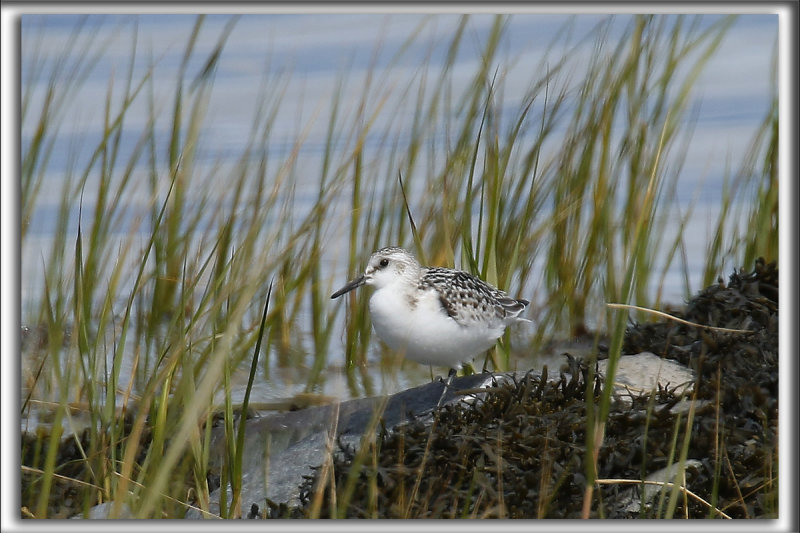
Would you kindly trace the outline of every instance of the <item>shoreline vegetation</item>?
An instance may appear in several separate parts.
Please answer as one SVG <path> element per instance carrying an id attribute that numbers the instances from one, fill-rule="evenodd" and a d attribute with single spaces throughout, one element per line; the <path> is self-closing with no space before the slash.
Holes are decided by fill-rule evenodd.
<path id="1" fill-rule="evenodd" d="M 377 388 L 366 364 L 372 338 L 365 298 L 332 307 L 327 299 L 336 281 L 323 264 L 334 227 L 344 228 L 347 271 L 358 272 L 367 251 L 389 243 L 411 243 L 422 263 L 461 267 L 512 293 L 537 285 L 536 334 L 517 350 L 535 354 L 550 338 L 571 338 L 595 330 L 608 339 L 607 381 L 613 381 L 616 362 L 629 341 L 630 320 L 647 325 L 654 317 L 606 303 L 663 309 L 660 287 L 670 266 L 681 265 L 690 297 L 684 241 L 695 202 L 675 212 L 677 180 L 695 120 L 692 85 L 736 18 L 703 24 L 695 17 L 632 16 L 617 41 L 608 41 L 609 18 L 583 37 L 597 49 L 590 63 L 576 68 L 568 56 L 547 58 L 519 103 L 503 102 L 508 66 L 499 57 L 508 18 L 497 16 L 484 41 L 469 82 L 453 79 L 452 67 L 467 38 L 469 16 L 457 24 L 443 65 L 424 64 L 404 88 L 382 86 L 379 68 L 365 82 L 356 110 L 341 108 L 346 72 L 332 101 L 321 165 L 309 207 L 299 208 L 297 164 L 304 136 L 277 162 L 266 147 L 286 135 L 272 130 L 284 87 L 279 76 L 265 80 L 263 107 L 256 109 L 243 151 L 210 171 L 197 159 L 217 67 L 237 19 L 224 26 L 209 54 L 200 56 L 196 47 L 206 19 L 198 17 L 176 72 L 176 89 L 166 101 L 156 101 L 152 67 L 140 74 L 134 52 L 127 68 L 110 81 L 102 106 L 104 135 L 86 162 L 68 157 L 48 260 L 22 266 L 23 276 L 42 276 L 43 288 L 23 317 L 34 333 L 23 357 L 21 418 L 39 422 L 22 436 L 22 518 L 54 518 L 111 501 L 110 517 L 128 509 L 134 518 L 181 518 L 190 506 L 207 509 L 211 491 L 208 478 L 212 420 L 225 427 L 226 454 L 219 481 L 233 491 L 219 506 L 222 518 L 246 516 L 241 497 L 243 438 L 237 415 L 247 411 L 253 383 L 292 367 L 302 368 L 307 394 L 317 390 L 332 359 L 345 347 L 347 387 L 352 397 L 371 396 Z M 733 159 L 724 183 L 714 234 L 703 262 L 703 287 L 713 287 L 725 268 L 767 265 L 778 259 L 778 97 L 773 57 L 773 102 L 745 153 Z M 21 153 L 21 242 L 29 238 L 36 206 L 51 185 L 46 178 L 55 151 L 64 149 L 62 115 L 102 54 L 101 44 L 89 40 L 74 63 L 71 49 L 59 57 L 37 57 L 22 84 L 21 122 L 35 132 Z M 752 445 L 764 452 L 747 456 L 763 477 L 741 479 L 736 458 L 724 455 L 726 439 L 741 429 L 718 425 L 710 434 L 711 506 L 731 496 L 720 487 L 738 488 L 742 496 L 722 512 L 745 517 L 777 517 L 777 447 L 769 438 L 776 405 L 769 405 L 760 423 L 766 437 Z M 608 448 L 615 401 L 610 387 L 600 387 L 599 395 L 585 394 L 579 444 L 580 493 L 586 514 L 608 516 L 599 502 L 609 498 L 597 460 Z M 674 422 L 669 458 L 682 465 L 695 443 L 692 422 L 710 414 L 698 408 Z M 414 111 L 411 135 L 400 135 L 396 116 L 377 129 L 390 90 L 397 90 Z M 491 353 L 486 366 L 501 372 L 514 366 L 508 333 Z M 143 101 L 148 112 L 137 138 L 126 129 L 132 108 Z M 653 516 L 675 516 L 681 505 L 676 484 Z M 647 428 L 660 428 L 653 395 L 641 423 Z M 564 481 L 541 474 L 534 482 L 552 493 Z M 227 179 L 222 187 L 207 187 L 207 179 L 224 166 Z M 346 515 L 352 491 L 326 507 Z M 89 419 L 85 430 L 73 432 L 76 409 Z M 247 375 L 244 399 L 234 398 L 234 382 Z M 595 382 L 594 365 L 587 360 L 585 391 Z M 472 516 L 470 498 L 461 496 L 458 513 Z M 396 371 L 389 354 L 380 361 L 385 373 Z M 25 90 L 47 79 L 44 96 Z M 373 153 L 367 140 L 378 138 L 385 149 Z M 141 212 L 126 202 L 133 194 L 145 207 Z M 638 478 L 643 481 L 650 457 L 643 456 Z M 167 140 L 155 124 L 169 120 Z M 745 330 L 762 323 L 755 310 Z M 698 512 L 720 517 L 701 505 Z M 512 513 L 500 504 L 497 515 Z"/>
<path id="2" fill-rule="evenodd" d="M 432 426 L 415 421 L 378 434 L 357 450 L 341 445 L 329 468 L 321 465 L 302 487 L 300 509 L 269 505 L 271 517 L 378 518 L 777 518 L 778 410 L 778 270 L 760 260 L 751 272 L 738 272 L 697 294 L 679 314 L 688 324 L 670 320 L 634 325 L 626 331 L 624 353 L 652 352 L 685 365 L 698 373 L 691 391 L 681 391 L 682 384 L 669 384 L 650 391 L 627 390 L 616 397 L 605 424 L 605 442 L 594 453 L 594 494 L 587 487 L 584 465 L 587 406 L 598 405 L 607 382 L 590 373 L 586 360 L 572 359 L 554 376 L 528 374 L 514 382 L 496 386 L 479 401 L 448 406 L 435 414 Z M 658 481 L 652 474 L 666 471 L 673 473 Z M 345 500 L 345 505 L 317 504 Z M 606 356 L 599 350 L 593 358 Z"/>

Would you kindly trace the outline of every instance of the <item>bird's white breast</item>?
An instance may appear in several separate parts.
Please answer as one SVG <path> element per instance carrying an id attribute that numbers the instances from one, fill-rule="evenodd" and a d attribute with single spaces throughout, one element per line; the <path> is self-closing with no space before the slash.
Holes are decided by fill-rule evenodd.
<path id="1" fill-rule="evenodd" d="M 438 293 L 434 290 L 417 291 L 415 286 L 412 290 L 393 284 L 378 289 L 373 294 L 369 303 L 371 319 L 377 335 L 392 349 L 403 353 L 407 358 L 425 364 L 458 368 L 462 362 L 467 361 L 491 347 L 505 330 L 503 325 L 488 324 L 484 326 L 473 324 L 469 327 L 462 326 L 447 315 L 439 300 Z"/>

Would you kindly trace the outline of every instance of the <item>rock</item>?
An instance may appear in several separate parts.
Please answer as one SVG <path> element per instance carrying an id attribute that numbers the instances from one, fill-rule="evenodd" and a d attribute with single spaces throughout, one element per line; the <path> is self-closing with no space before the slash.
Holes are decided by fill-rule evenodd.
<path id="1" fill-rule="evenodd" d="M 635 392 L 652 392 L 657 391 L 659 387 L 674 389 L 676 393 L 691 391 L 695 378 L 695 373 L 684 365 L 674 360 L 661 358 L 651 352 L 643 352 L 635 355 L 622 355 L 619 359 L 614 378 L 614 384 L 618 393 L 622 393 L 628 390 Z M 607 372 L 608 360 L 598 361 L 598 369 L 604 376 Z"/>
<path id="2" fill-rule="evenodd" d="M 691 477 L 692 471 L 702 467 L 702 462 L 698 460 L 688 459 L 683 466 L 676 462 L 670 466 L 654 472 L 645 477 L 645 481 L 650 483 L 645 483 L 643 488 L 635 487 L 627 490 L 621 501 L 624 506 L 626 511 L 632 513 L 640 513 L 643 499 L 645 505 L 650 505 L 656 496 L 664 490 L 667 498 L 673 489 L 669 486 L 661 485 L 667 483 L 676 483 L 681 486 L 686 486 L 686 478 Z"/>
<path id="3" fill-rule="evenodd" d="M 89 511 L 87 519 L 109 519 L 113 509 L 115 502 L 109 501 L 92 507 Z M 135 518 L 128 505 L 123 503 L 120 508 L 119 514 L 113 517 L 115 519 L 131 519 Z M 81 514 L 70 517 L 72 519 L 84 519 L 83 515 Z"/>
<path id="4" fill-rule="evenodd" d="M 322 464 L 330 452 L 330 442 L 336 450 L 336 440 L 343 445 L 356 447 L 367 429 L 383 427 L 389 428 L 406 421 L 429 414 L 439 401 L 444 388 L 444 382 L 436 381 L 386 397 L 371 397 L 246 420 L 242 488 L 242 509 L 250 509 L 253 504 L 263 506 L 266 500 L 289 505 L 297 505 L 301 485 L 305 477 L 313 474 L 313 468 Z M 492 379 L 492 374 L 477 374 L 454 378 L 442 403 L 447 404 L 460 400 L 464 392 L 483 387 Z M 216 450 L 216 457 L 212 459 L 212 468 L 219 468 L 223 457 L 225 441 L 224 428 L 215 428 L 211 444 Z M 211 493 L 210 512 L 219 516 L 219 488 Z M 200 511 L 190 510 L 185 518 L 202 518 Z M 378 424 L 373 420 L 376 410 L 383 410 Z M 229 489 L 228 502 L 232 496 Z"/>

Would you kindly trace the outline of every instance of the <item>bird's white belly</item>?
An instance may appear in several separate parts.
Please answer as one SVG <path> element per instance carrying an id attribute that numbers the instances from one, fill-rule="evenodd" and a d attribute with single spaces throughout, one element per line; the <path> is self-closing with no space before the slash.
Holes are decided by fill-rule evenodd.
<path id="1" fill-rule="evenodd" d="M 462 326 L 446 314 L 434 292 L 428 292 L 421 295 L 414 305 L 410 305 L 408 295 L 393 291 L 387 287 L 377 290 L 372 296 L 369 303 L 371 319 L 376 333 L 390 348 L 419 363 L 455 368 L 493 346 L 504 330 L 504 326 L 497 324 L 485 324 L 478 323 Z"/>

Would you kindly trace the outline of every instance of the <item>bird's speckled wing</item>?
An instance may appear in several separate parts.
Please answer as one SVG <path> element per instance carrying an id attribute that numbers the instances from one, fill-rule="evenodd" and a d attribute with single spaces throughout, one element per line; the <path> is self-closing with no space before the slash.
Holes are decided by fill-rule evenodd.
<path id="1" fill-rule="evenodd" d="M 431 289 L 436 290 L 443 308 L 451 318 L 464 325 L 474 322 L 485 321 L 489 318 L 495 318 L 498 322 L 503 323 L 517 317 L 530 303 L 526 300 L 510 298 L 507 294 L 472 275 L 462 271 L 444 268 L 430 268 L 425 271 L 420 281 L 419 287 L 426 290 Z"/>

